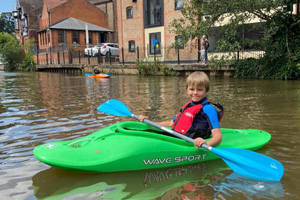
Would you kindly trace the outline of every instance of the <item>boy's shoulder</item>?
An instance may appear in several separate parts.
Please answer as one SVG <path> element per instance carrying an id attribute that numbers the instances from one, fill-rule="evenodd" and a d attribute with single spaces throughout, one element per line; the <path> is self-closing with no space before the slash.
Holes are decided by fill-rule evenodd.
<path id="1" fill-rule="evenodd" d="M 207 103 L 203 105 L 203 111 L 206 112 L 216 112 L 217 111 L 215 107 L 209 103 Z"/>

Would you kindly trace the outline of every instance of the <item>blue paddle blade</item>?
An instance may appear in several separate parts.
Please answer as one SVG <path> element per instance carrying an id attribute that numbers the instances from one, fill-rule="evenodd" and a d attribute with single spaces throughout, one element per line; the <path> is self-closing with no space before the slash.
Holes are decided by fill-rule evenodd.
<path id="1" fill-rule="evenodd" d="M 114 99 L 111 99 L 103 103 L 99 106 L 98 106 L 97 110 L 104 113 L 119 116 L 124 116 L 131 117 L 132 115 L 132 114 L 124 103 L 118 100 Z"/>
<path id="2" fill-rule="evenodd" d="M 85 73 L 85 76 L 92 76 L 94 74 L 89 73 Z"/>
<path id="3" fill-rule="evenodd" d="M 106 73 L 107 75 L 111 75 L 111 73 Z"/>
<path id="4" fill-rule="evenodd" d="M 282 177 L 284 172 L 284 168 L 282 164 L 278 161 L 265 155 L 261 154 L 255 152 L 242 149 L 235 149 L 231 148 L 225 149 L 220 149 L 212 148 L 211 151 L 216 154 L 220 156 L 234 172 L 241 175 L 246 177 L 263 181 L 279 181 Z"/>

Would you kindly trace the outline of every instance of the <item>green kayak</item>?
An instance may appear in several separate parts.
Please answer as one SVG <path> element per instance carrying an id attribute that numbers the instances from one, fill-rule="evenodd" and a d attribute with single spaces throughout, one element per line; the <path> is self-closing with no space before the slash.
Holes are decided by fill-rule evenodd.
<path id="1" fill-rule="evenodd" d="M 108 126 L 87 136 L 73 140 L 65 141 L 53 142 L 37 146 L 33 152 L 34 156 L 39 160 L 53 167 L 69 171 L 84 172 L 103 172 L 124 171 L 150 169 L 176 166 L 207 161 L 219 158 L 218 156 L 211 152 L 202 148 L 196 149 L 193 144 L 181 139 L 168 135 L 162 131 L 140 122 L 127 121 Z M 252 150 L 256 150 L 264 146 L 271 138 L 270 134 L 261 130 L 249 129 L 232 129 L 222 128 L 223 141 L 216 148 L 236 148 Z"/>

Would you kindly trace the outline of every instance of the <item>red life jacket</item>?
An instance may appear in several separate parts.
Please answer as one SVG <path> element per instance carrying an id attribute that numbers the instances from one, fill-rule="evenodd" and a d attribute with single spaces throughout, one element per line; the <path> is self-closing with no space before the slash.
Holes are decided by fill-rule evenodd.
<path id="1" fill-rule="evenodd" d="M 217 104 L 213 103 L 207 102 L 203 104 L 198 104 L 191 106 L 189 106 L 190 102 L 188 102 L 182 107 L 175 120 L 172 127 L 172 130 L 174 130 L 182 134 L 186 134 L 186 133 L 191 127 L 196 116 L 200 111 L 203 107 L 203 106 L 207 104 L 211 104 L 218 108 L 217 111 L 219 122 L 220 122 L 224 114 L 224 110 L 222 105 L 218 103 Z"/>
<path id="2" fill-rule="evenodd" d="M 177 115 L 176 119 L 173 124 L 172 129 L 182 134 L 185 134 L 189 129 L 192 125 L 194 119 L 196 115 L 203 107 L 203 105 L 202 104 L 198 104 L 193 106 L 187 106 L 191 103 L 189 102 L 182 107 L 180 111 Z"/>

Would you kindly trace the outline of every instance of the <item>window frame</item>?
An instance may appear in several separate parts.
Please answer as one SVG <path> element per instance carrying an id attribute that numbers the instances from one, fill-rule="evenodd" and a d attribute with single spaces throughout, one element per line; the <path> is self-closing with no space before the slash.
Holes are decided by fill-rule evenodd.
<path id="1" fill-rule="evenodd" d="M 180 45 L 178 49 L 184 49 L 184 44 L 179 41 L 180 39 L 181 41 L 182 37 L 181 35 L 177 35 L 176 37 L 175 35 L 175 42 L 180 43 Z"/>
<path id="2" fill-rule="evenodd" d="M 132 19 L 133 17 L 133 7 L 132 6 L 128 6 L 126 9 L 126 19 Z"/>
<path id="3" fill-rule="evenodd" d="M 128 40 L 128 51 L 131 52 L 135 52 L 135 48 L 136 50 L 135 45 L 135 41 L 134 40 L 130 40 L 129 42 Z M 133 50 L 131 47 L 133 44 Z"/>
<path id="4" fill-rule="evenodd" d="M 184 8 L 184 0 L 174 0 L 175 4 L 175 10 L 180 10 Z M 179 7 L 176 5 L 180 2 L 182 2 L 182 6 L 180 7 Z"/>
<path id="5" fill-rule="evenodd" d="M 88 44 L 91 45 L 93 44 L 93 32 L 90 32 L 89 30 L 88 35 L 89 38 L 88 39 Z M 84 39 L 86 45 L 86 33 L 85 35 L 85 41 Z"/>
<path id="6" fill-rule="evenodd" d="M 164 24 L 164 10 L 163 5 L 164 5 L 162 0 L 144 0 L 144 11 L 145 15 L 144 20 L 144 27 L 146 28 L 150 27 L 163 26 Z"/>
<path id="7" fill-rule="evenodd" d="M 58 30 L 58 44 L 66 44 L 66 30 Z"/>
<path id="8" fill-rule="evenodd" d="M 73 30 L 72 33 L 72 43 L 73 45 L 75 41 L 76 44 L 80 44 L 80 31 L 77 31 Z M 78 39 L 78 41 L 78 42 L 74 40 L 74 39 Z M 77 37 L 78 35 L 78 38 Z"/>
<path id="9" fill-rule="evenodd" d="M 154 55 L 155 52 L 155 55 L 160 55 L 161 53 L 161 32 L 155 32 L 153 33 L 149 33 L 149 37 L 150 47 L 149 55 Z M 150 39 L 157 39 L 159 43 L 159 47 L 158 51 L 157 49 L 154 49 L 154 47 L 152 43 L 152 40 Z M 153 35 L 154 37 L 154 38 L 152 37 Z"/>

